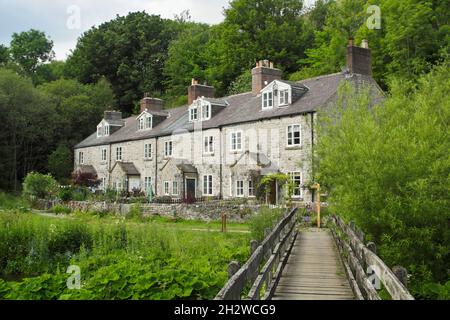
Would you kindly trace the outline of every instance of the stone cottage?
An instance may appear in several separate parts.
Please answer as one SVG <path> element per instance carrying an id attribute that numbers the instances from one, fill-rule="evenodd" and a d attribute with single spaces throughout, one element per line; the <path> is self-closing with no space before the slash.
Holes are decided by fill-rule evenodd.
<path id="1" fill-rule="evenodd" d="M 366 41 L 356 47 L 351 40 L 347 49 L 347 69 L 342 72 L 294 82 L 283 80 L 281 70 L 274 67 L 273 63 L 266 60 L 258 62 L 252 72 L 252 92 L 217 98 L 213 87 L 193 81 L 188 88 L 188 104 L 174 109 L 164 109 L 164 101 L 146 95 L 141 101 L 141 111 L 139 115 L 123 119 L 121 112 L 107 111 L 94 133 L 75 146 L 75 170 L 95 172 L 101 180 L 101 189 L 111 188 L 130 191 L 134 190 L 151 191 L 156 195 L 184 199 L 191 199 L 203 197 L 236 198 L 245 197 L 255 197 L 258 181 L 265 175 L 279 172 L 289 174 L 295 184 L 294 199 L 298 201 L 314 201 L 314 195 L 304 185 L 311 180 L 314 142 L 316 138 L 317 111 L 333 102 L 340 84 L 345 81 L 358 85 L 369 86 L 381 94 L 381 90 L 371 76 L 371 54 Z M 273 184 L 270 201 L 275 202 L 280 196 L 281 186 Z"/>

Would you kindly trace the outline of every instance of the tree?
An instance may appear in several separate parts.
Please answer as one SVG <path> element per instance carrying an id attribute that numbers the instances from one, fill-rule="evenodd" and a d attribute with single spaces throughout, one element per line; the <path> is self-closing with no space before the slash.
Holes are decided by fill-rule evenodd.
<path id="1" fill-rule="evenodd" d="M 0 159 L 0 188 L 8 190 L 18 190 L 19 186 L 19 181 L 25 176 L 27 172 L 34 170 L 41 171 L 45 170 L 47 159 L 47 147 L 52 144 L 52 124 L 50 120 L 54 113 L 54 109 L 45 96 L 35 89 L 32 83 L 29 79 L 21 77 L 15 72 L 10 70 L 0 69 L 0 112 L 2 120 L 2 124 L 0 127 Z"/>
<path id="2" fill-rule="evenodd" d="M 31 172 L 24 178 L 23 187 L 23 194 L 32 200 L 37 199 L 45 199 L 49 198 L 53 196 L 57 193 L 58 189 L 58 185 L 55 179 L 50 175 L 44 175 L 39 173 Z"/>
<path id="3" fill-rule="evenodd" d="M 12 40 L 10 46 L 11 55 L 13 60 L 21 66 L 28 75 L 33 75 L 39 65 L 51 60 L 54 56 L 54 52 L 52 51 L 53 45 L 53 41 L 49 40 L 45 34 L 46 33 L 32 29 L 28 31 L 19 34 L 15 32 L 12 36 Z"/>
<path id="4" fill-rule="evenodd" d="M 390 84 L 391 93 L 382 105 L 369 107 L 370 96 L 368 92 L 355 92 L 353 88 L 348 86 L 341 88 L 339 98 L 331 110 L 320 115 L 318 150 L 319 180 L 328 190 L 329 200 L 333 211 L 356 223 L 377 245 L 379 254 L 389 266 L 403 265 L 411 275 L 409 290 L 418 298 L 431 297 L 423 289 L 427 283 L 445 283 L 449 281 L 448 267 L 450 263 L 448 244 L 450 240 L 450 230 L 448 226 L 450 215 L 450 160 L 448 152 L 450 145 L 449 129 L 450 121 L 450 101 L 445 93 L 450 91 L 448 72 L 449 64 L 445 63 L 419 79 L 416 84 L 403 78 L 398 78 Z"/>
<path id="5" fill-rule="evenodd" d="M 8 63 L 10 58 L 9 55 L 9 49 L 5 46 L 4 45 L 0 45 L 0 66 Z"/>
<path id="6" fill-rule="evenodd" d="M 156 93 L 164 91 L 163 79 L 164 81 L 163 69 L 167 56 L 167 49 L 171 40 L 177 36 L 179 29 L 179 24 L 171 20 L 165 20 L 157 16 L 151 16 L 143 12 L 135 12 L 123 17 L 118 16 L 113 20 L 91 29 L 83 34 L 71 56 L 67 59 L 66 76 L 78 79 L 82 84 L 96 83 L 100 78 L 104 77 L 109 81 L 118 100 L 118 104 L 123 112 L 130 114 L 133 110 L 134 106 L 142 97 L 144 92 Z"/>
<path id="7" fill-rule="evenodd" d="M 38 66 L 35 73 L 34 80 L 35 85 L 40 85 L 45 83 L 54 81 L 59 79 L 64 78 L 65 66 L 65 61 L 52 61 L 49 63 L 43 64 Z"/>
<path id="8" fill-rule="evenodd" d="M 228 94 L 230 95 L 242 93 L 251 91 L 252 89 L 252 75 L 250 70 L 246 70 L 243 74 L 236 78 L 236 80 L 231 83 L 228 90 Z"/>
<path id="9" fill-rule="evenodd" d="M 230 2 L 230 7 L 225 10 L 225 21 L 221 24 L 213 27 L 210 41 L 207 48 L 208 66 L 206 73 L 207 80 L 215 85 L 218 89 L 219 94 L 225 93 L 232 82 L 241 74 L 255 66 L 255 62 L 262 59 L 268 59 L 273 61 L 286 73 L 292 73 L 298 69 L 298 60 L 305 58 L 305 50 L 312 41 L 313 34 L 306 28 L 302 14 L 303 2 L 291 0 L 285 1 L 269 0 L 265 1 L 255 0 L 235 0 Z"/>
<path id="10" fill-rule="evenodd" d="M 207 67 L 208 58 L 205 49 L 210 37 L 210 28 L 207 24 L 187 23 L 177 39 L 172 41 L 168 49 L 168 57 L 164 67 L 164 74 L 167 78 L 164 84 L 166 88 L 166 99 L 173 100 L 180 96 L 186 96 L 187 92 L 186 88 L 192 78 L 200 80 L 206 80 L 206 76 L 205 71 Z"/>
<path id="11" fill-rule="evenodd" d="M 366 0 L 344 0 L 342 1 L 333 1 L 328 6 L 328 12 L 325 19 L 325 24 L 322 29 L 315 32 L 314 47 L 306 50 L 307 58 L 298 61 L 305 66 L 293 76 L 291 76 L 291 80 L 299 80 L 315 76 L 337 72 L 341 71 L 345 66 L 346 46 L 350 37 L 354 37 L 359 28 L 363 25 L 365 18 L 363 9 Z"/>
<path id="12" fill-rule="evenodd" d="M 53 151 L 57 147 L 59 143 L 63 143 L 69 148 L 73 148 L 73 146 L 92 134 L 92 131 L 102 119 L 104 111 L 110 106 L 114 104 L 114 96 L 109 84 L 105 79 L 101 79 L 97 84 L 82 85 L 75 80 L 60 79 L 59 80 L 43 84 L 37 88 L 49 98 L 49 103 L 53 105 L 55 110 L 52 121 L 52 125 L 54 129 L 54 138 L 55 144 L 51 145 Z"/>
<path id="13" fill-rule="evenodd" d="M 69 178 L 71 173 L 73 170 L 73 153 L 65 144 L 60 144 L 57 149 L 50 154 L 48 158 L 48 169 L 52 175 L 60 181 Z"/>
<path id="14" fill-rule="evenodd" d="M 78 172 L 74 172 L 72 176 L 74 185 L 80 186 L 83 187 L 97 187 L 101 182 L 96 174 L 87 172 L 80 172 L 76 171 Z"/>

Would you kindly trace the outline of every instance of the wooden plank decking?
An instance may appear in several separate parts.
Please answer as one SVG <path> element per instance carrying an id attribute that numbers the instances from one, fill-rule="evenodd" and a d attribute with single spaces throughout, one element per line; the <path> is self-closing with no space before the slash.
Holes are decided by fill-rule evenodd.
<path id="1" fill-rule="evenodd" d="M 344 268 L 340 259 L 332 236 L 328 229 L 309 229 L 299 233 L 274 295 L 273 300 L 353 300 L 354 296 L 345 274 Z"/>

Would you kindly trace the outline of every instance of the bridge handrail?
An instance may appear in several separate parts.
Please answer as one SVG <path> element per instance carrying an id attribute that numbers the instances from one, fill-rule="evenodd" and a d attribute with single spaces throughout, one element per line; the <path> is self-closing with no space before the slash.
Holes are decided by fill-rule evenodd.
<path id="1" fill-rule="evenodd" d="M 281 274 L 283 265 L 286 261 L 286 247 L 289 244 L 287 239 L 292 238 L 296 235 L 295 230 L 297 208 L 293 208 L 283 219 L 281 219 L 276 226 L 256 249 L 247 261 L 228 281 L 217 295 L 215 300 L 240 300 L 244 289 L 247 283 L 252 282 L 252 287 L 248 298 L 253 299 L 259 299 L 260 291 L 265 281 L 268 285 L 264 299 L 268 299 L 273 294 L 273 290 Z M 269 259 L 260 271 L 259 267 L 265 258 Z M 273 275 L 273 268 L 276 267 L 275 278 Z M 290 249 L 294 241 L 291 241 Z"/>
<path id="2" fill-rule="evenodd" d="M 414 300 L 414 298 L 403 284 L 392 271 L 377 254 L 370 250 L 363 242 L 364 235 L 345 223 L 339 216 L 332 216 L 331 219 L 336 226 L 348 237 L 348 243 L 340 239 L 337 240 L 349 255 L 349 259 L 351 262 L 351 256 L 355 256 L 361 266 L 354 266 L 358 263 L 350 262 L 353 264 L 352 269 L 366 268 L 371 266 L 379 279 L 394 300 Z M 357 276 L 358 284 L 362 285 L 368 294 L 370 299 L 375 299 L 380 297 L 373 297 L 373 292 L 376 292 L 365 274 L 362 277 L 361 272 L 356 272 Z"/>

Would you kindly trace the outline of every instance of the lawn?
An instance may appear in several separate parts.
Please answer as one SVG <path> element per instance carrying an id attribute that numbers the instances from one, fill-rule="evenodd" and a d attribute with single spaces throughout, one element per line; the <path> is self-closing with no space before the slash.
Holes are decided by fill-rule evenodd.
<path id="1" fill-rule="evenodd" d="M 195 221 L 173 221 L 165 218 L 127 219 L 110 216 L 81 215 L 77 214 L 59 217 L 46 217 L 21 210 L 3 210 L 0 214 L 0 276 L 0 299 L 212 299 L 227 281 L 227 266 L 230 261 L 236 260 L 242 263 L 248 258 L 250 234 L 243 232 L 205 232 L 220 230 L 220 223 L 215 222 L 207 223 Z M 65 272 L 70 265 L 78 266 L 81 273 L 81 289 L 68 289 L 66 283 L 70 275 Z M 246 225 L 232 223 L 228 225 L 229 230 L 247 231 Z"/>

